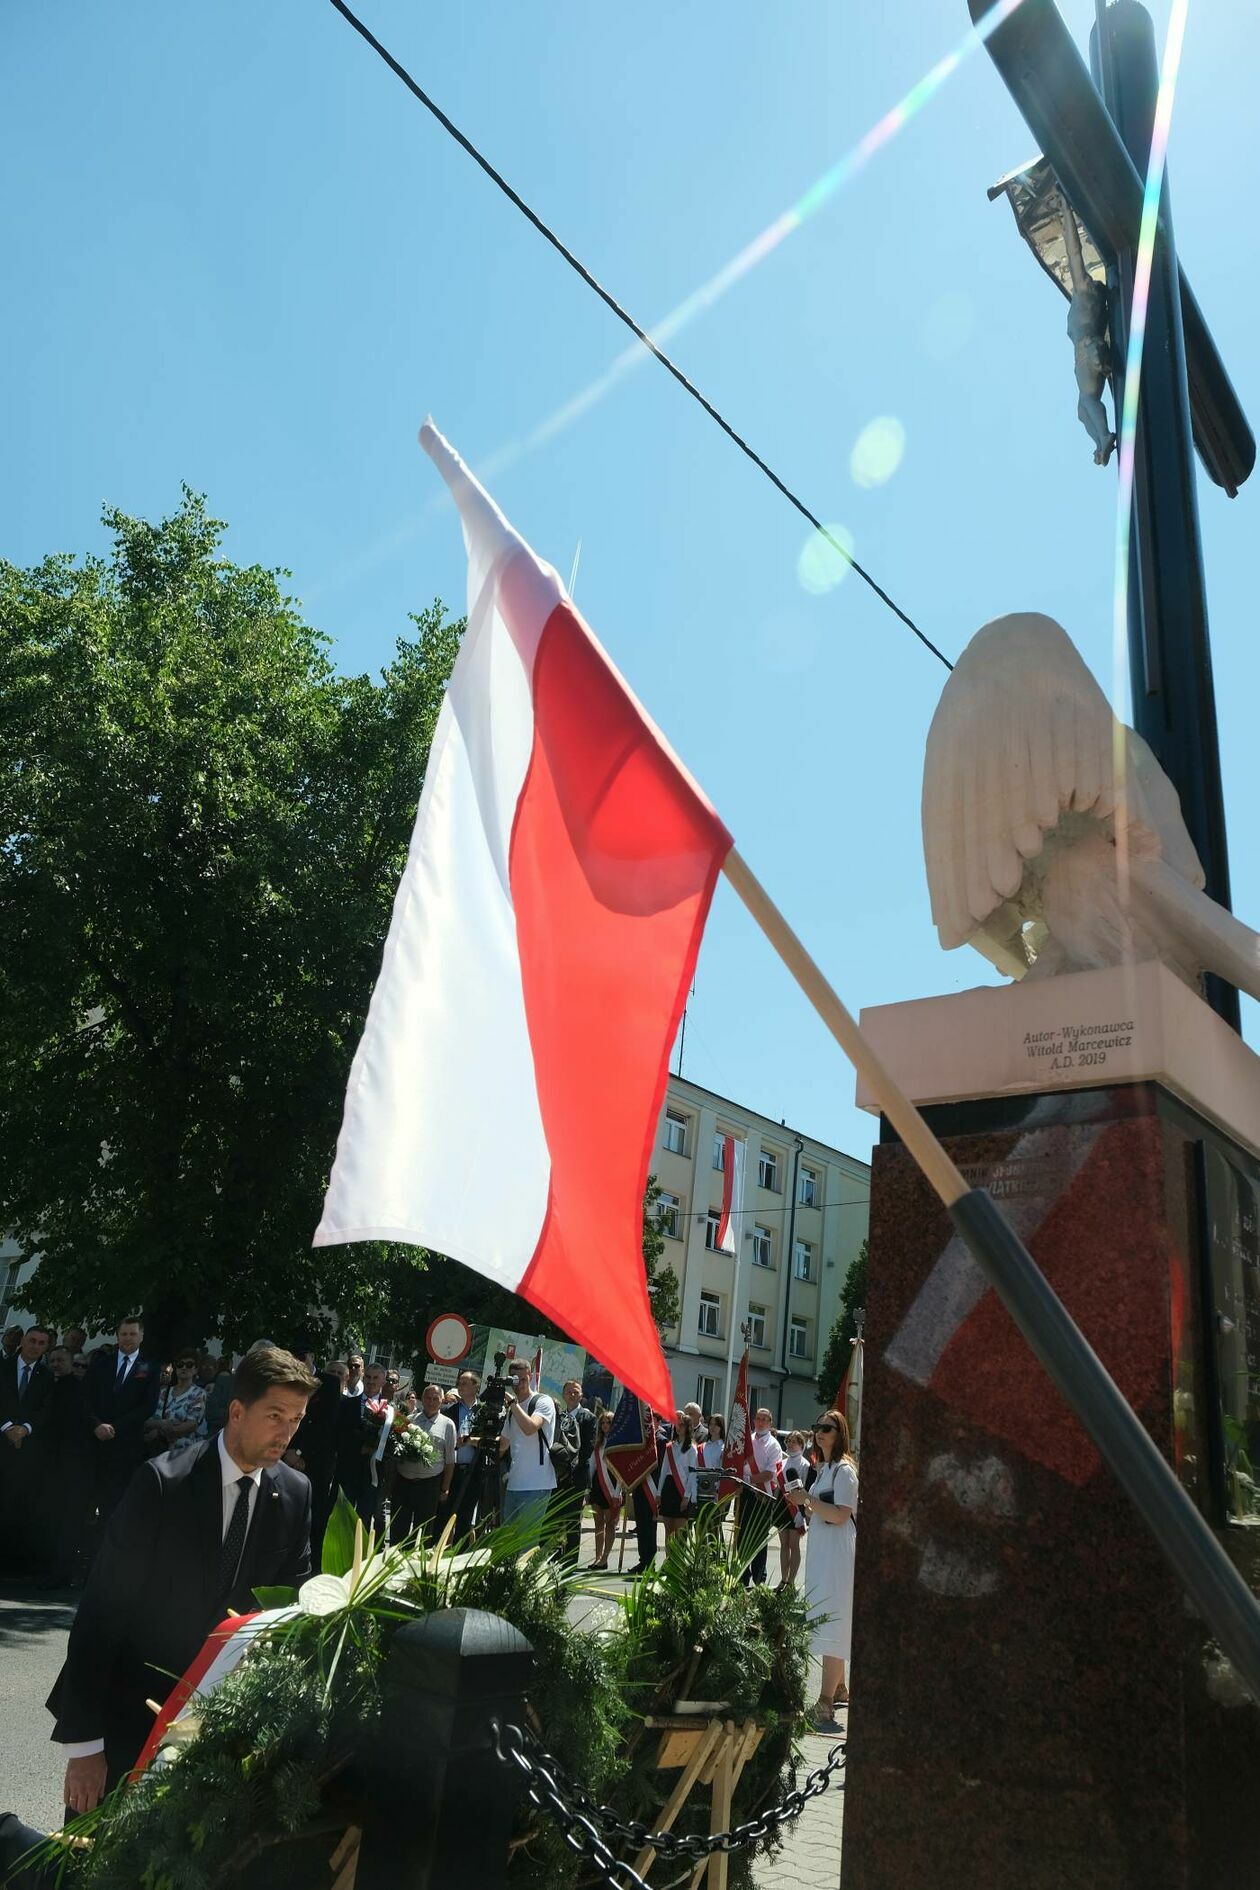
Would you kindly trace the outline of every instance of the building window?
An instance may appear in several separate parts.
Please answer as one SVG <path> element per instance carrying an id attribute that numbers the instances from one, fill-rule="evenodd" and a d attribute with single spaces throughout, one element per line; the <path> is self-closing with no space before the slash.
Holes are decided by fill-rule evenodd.
<path id="1" fill-rule="evenodd" d="M 688 1117 L 674 1110 L 667 1110 L 665 1115 L 663 1141 L 664 1149 L 681 1156 L 685 1156 L 687 1152 Z"/>
<path id="2" fill-rule="evenodd" d="M 777 1153 L 764 1150 L 759 1154 L 758 1171 L 758 1185 L 767 1190 L 778 1193 L 781 1189 L 779 1174 L 779 1159 Z"/>
<path id="3" fill-rule="evenodd" d="M 774 1410 L 772 1387 L 751 1385 L 749 1395 L 749 1409 L 750 1417 L 755 1417 L 756 1412 L 761 1409 Z"/>
<path id="4" fill-rule="evenodd" d="M 719 1251 L 718 1236 L 721 1223 L 721 1211 L 717 1209 L 710 1209 L 707 1214 L 705 1226 L 705 1248 L 711 1251 Z"/>
<path id="5" fill-rule="evenodd" d="M 772 1237 L 770 1228 L 755 1223 L 753 1232 L 752 1251 L 753 1264 L 769 1269 L 772 1265 Z"/>
<path id="6" fill-rule="evenodd" d="M 696 1401 L 700 1406 L 702 1412 L 706 1417 L 712 1414 L 717 1402 L 717 1379 L 711 1376 L 699 1375 L 697 1382 Z"/>
<path id="7" fill-rule="evenodd" d="M 748 1311 L 748 1321 L 749 1327 L 748 1342 L 751 1348 L 765 1349 L 766 1309 L 763 1305 L 749 1304 Z"/>
<path id="8" fill-rule="evenodd" d="M 801 1359 L 809 1357 L 808 1342 L 808 1322 L 802 1319 L 792 1318 L 790 1322 L 789 1337 L 789 1355 L 794 1358 Z"/>
<path id="9" fill-rule="evenodd" d="M 701 1336 L 720 1338 L 720 1299 L 717 1294 L 701 1291 L 698 1324 L 698 1331 Z"/>
<path id="10" fill-rule="evenodd" d="M 676 1239 L 680 1238 L 680 1224 L 681 1202 L 678 1196 L 662 1189 L 658 1197 L 657 1204 L 658 1224 L 662 1233 L 670 1238 Z"/>
<path id="11" fill-rule="evenodd" d="M 800 1172 L 798 1204 L 807 1207 L 817 1207 L 822 1203 L 818 1172 L 803 1166 Z"/>
<path id="12" fill-rule="evenodd" d="M 712 1166 L 715 1171 L 724 1172 L 725 1168 L 725 1149 L 726 1137 L 720 1133 L 715 1133 L 714 1138 L 712 1158 Z"/>
<path id="13" fill-rule="evenodd" d="M 814 1264 L 814 1250 L 811 1242 L 798 1238 L 794 1244 L 794 1274 L 797 1280 L 810 1281 L 815 1277 Z"/>

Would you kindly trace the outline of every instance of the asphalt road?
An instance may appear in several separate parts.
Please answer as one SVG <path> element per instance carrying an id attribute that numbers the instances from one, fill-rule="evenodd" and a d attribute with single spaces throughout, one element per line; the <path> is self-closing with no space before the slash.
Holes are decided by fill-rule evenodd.
<path id="1" fill-rule="evenodd" d="M 74 1594 L 46 1594 L 17 1584 L 0 1583 L 0 1810 L 16 1812 L 25 1822 L 41 1829 L 55 1829 L 62 1823 L 62 1781 L 65 1760 L 49 1738 L 53 1721 L 43 1705 L 61 1664 L 76 1601 Z"/>
<path id="2" fill-rule="evenodd" d="M 52 1722 L 44 1704 L 62 1660 L 77 1597 L 72 1593 L 48 1595 L 20 1585 L 0 1583 L 0 1811 L 13 1811 L 35 1828 L 53 1830 L 62 1823 L 61 1783 L 65 1762 L 49 1738 Z M 821 1889 L 838 1882 L 844 1794 L 836 1789 L 810 1807 L 803 1818 L 788 1831 L 786 1844 L 776 1859 L 763 1861 L 757 1872 L 757 1890 L 799 1890 L 803 1882 Z M 613 1613 L 613 1605 L 629 1584 L 614 1577 L 594 1577 L 590 1586 L 574 1595 L 569 1605 L 572 1618 L 591 1626 Z M 819 1765 L 831 1740 L 812 1734 L 805 1739 L 806 1767 Z M 584 1565 L 592 1555 L 589 1521 L 583 1535 L 581 1558 Z"/>

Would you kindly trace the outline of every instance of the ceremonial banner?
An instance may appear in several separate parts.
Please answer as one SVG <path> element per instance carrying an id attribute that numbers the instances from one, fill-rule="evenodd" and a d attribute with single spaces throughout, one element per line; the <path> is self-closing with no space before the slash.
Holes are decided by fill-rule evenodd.
<path id="1" fill-rule="evenodd" d="M 721 1494 L 726 1495 L 741 1490 L 759 1474 L 752 1441 L 753 1427 L 748 1407 L 748 1352 L 745 1348 L 741 1358 L 737 1382 L 728 1421 L 726 1445 L 723 1456 Z"/>
<path id="2" fill-rule="evenodd" d="M 837 1395 L 834 1407 L 844 1415 L 849 1426 L 851 1448 L 856 1452 L 860 1447 L 860 1424 L 864 1366 L 864 1341 L 859 1335 L 853 1342 L 849 1364 Z"/>
<path id="3" fill-rule="evenodd" d="M 668 1410 L 673 1396 L 648 1298 L 641 1247 L 642 1201 L 668 1064 L 716 879 L 732 843 L 726 829 L 617 674 L 551 568 L 536 558 L 434 428 L 426 423 L 420 439 L 456 497 L 469 556 L 468 627 L 436 727 L 415 829 L 368 1018 L 350 1073 L 342 1130 L 316 1244 L 386 1239 L 431 1247 L 523 1295 L 652 1404 Z"/>
<path id="4" fill-rule="evenodd" d="M 723 1193 L 721 1213 L 716 1243 L 716 1250 L 738 1257 L 743 1229 L 743 1212 L 746 1141 L 728 1134 L 723 1137 Z"/>
<path id="5" fill-rule="evenodd" d="M 627 1491 L 632 1491 L 645 1477 L 654 1476 L 658 1461 L 654 1422 L 651 1410 L 628 1389 L 621 1394 L 604 1448 L 606 1459 Z M 649 1496 L 654 1499 L 655 1489 L 650 1487 Z"/>

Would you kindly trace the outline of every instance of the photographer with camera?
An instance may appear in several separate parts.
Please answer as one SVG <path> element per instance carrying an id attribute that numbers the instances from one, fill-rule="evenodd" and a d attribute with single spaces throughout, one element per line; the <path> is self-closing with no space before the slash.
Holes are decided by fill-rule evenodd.
<path id="1" fill-rule="evenodd" d="M 527 1360 L 513 1360 L 507 1365 L 512 1388 L 505 1396 L 506 1411 L 499 1449 L 510 1457 L 507 1485 L 502 1504 L 502 1522 L 519 1521 L 533 1531 L 540 1531 L 558 1482 L 551 1455 L 556 1433 L 556 1411 L 554 1401 L 544 1393 L 531 1391 L 531 1369 Z"/>

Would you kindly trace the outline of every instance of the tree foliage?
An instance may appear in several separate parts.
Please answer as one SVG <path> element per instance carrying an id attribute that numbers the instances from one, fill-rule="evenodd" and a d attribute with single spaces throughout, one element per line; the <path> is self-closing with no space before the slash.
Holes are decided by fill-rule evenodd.
<path id="1" fill-rule="evenodd" d="M 818 1396 L 823 1405 L 831 1405 L 848 1369 L 852 1344 L 857 1331 L 854 1315 L 866 1302 L 868 1267 L 868 1241 L 864 1238 L 842 1285 L 839 1312 L 831 1330 L 825 1354 L 819 1371 Z"/>
<path id="2" fill-rule="evenodd" d="M 659 1205 L 662 1189 L 654 1174 L 648 1180 L 644 1203 L 643 1252 L 651 1310 L 659 1333 L 663 1335 L 680 1321 L 680 1293 L 678 1276 L 672 1267 L 663 1263 L 665 1251 L 665 1238 L 661 1227 Z"/>
<path id="3" fill-rule="evenodd" d="M 416 1262 L 405 1250 L 310 1249 L 339 1124 L 347 1072 L 376 974 L 436 718 L 462 629 L 437 602 L 421 613 L 380 678 L 340 675 L 272 571 L 234 566 L 220 554 L 223 527 L 187 489 L 175 514 L 156 525 L 107 509 L 114 550 L 107 559 L 53 556 L 31 569 L 0 565 L 0 1225 L 43 1259 L 32 1291 L 44 1317 L 105 1323 L 142 1304 L 170 1340 L 218 1331 L 228 1343 L 248 1342 L 287 1316 L 290 1334 L 325 1308 L 363 1328 L 379 1323 Z"/>
<path id="4" fill-rule="evenodd" d="M 517 1294 L 454 1260 L 431 1253 L 424 1255 L 424 1268 L 399 1281 L 391 1299 L 389 1333 L 371 1333 L 372 1338 L 388 1337 L 397 1353 L 414 1355 L 419 1365 L 423 1360 L 425 1334 L 432 1319 L 445 1310 L 458 1312 L 474 1325 L 561 1339 L 572 1336 Z M 662 1335 L 679 1320 L 679 1289 L 677 1275 L 661 1262 L 665 1246 L 659 1223 L 658 1202 L 660 1190 L 655 1178 L 650 1176 L 644 1198 L 642 1248 L 652 1314 Z"/>

